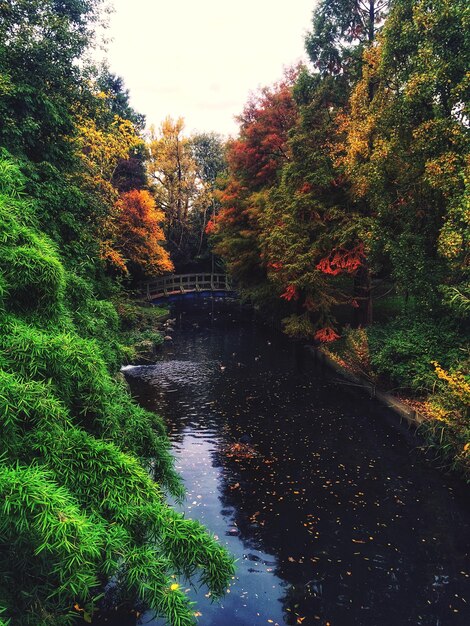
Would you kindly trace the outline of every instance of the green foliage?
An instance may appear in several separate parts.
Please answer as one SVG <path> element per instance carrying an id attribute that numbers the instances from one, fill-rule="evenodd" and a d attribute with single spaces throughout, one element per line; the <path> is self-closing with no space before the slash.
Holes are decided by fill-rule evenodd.
<path id="1" fill-rule="evenodd" d="M 75 62 L 93 40 L 91 27 L 96 18 L 101 0 L 74 0 L 58 3 L 53 0 L 15 0 L 0 4 L 0 73 L 3 77 L 2 97 L 0 101 L 0 114 L 2 121 L 0 132 L 0 143 L 17 155 L 25 155 L 35 162 L 46 160 L 58 162 L 70 158 L 70 143 L 67 138 L 73 133 L 73 106 L 83 98 L 84 91 L 80 88 L 81 72 L 79 65 Z"/>
<path id="2" fill-rule="evenodd" d="M 122 299 L 117 302 L 116 306 L 123 331 L 135 329 L 141 330 L 152 327 L 164 318 L 169 316 L 169 309 L 164 307 L 150 305 L 146 306 Z"/>
<path id="3" fill-rule="evenodd" d="M 465 318 L 469 316 L 470 312 L 470 281 L 454 286 L 442 285 L 440 289 L 443 296 L 443 301 L 449 308 L 452 312 L 460 317 Z"/>
<path id="4" fill-rule="evenodd" d="M 371 364 L 375 372 L 394 386 L 417 393 L 431 392 L 435 381 L 433 361 L 438 361 L 446 367 L 458 362 L 461 353 L 460 349 L 462 338 L 458 325 L 451 320 L 445 318 L 439 319 L 410 316 L 404 316 L 380 325 L 374 325 L 368 329 Z"/>
<path id="5" fill-rule="evenodd" d="M 362 47 L 366 43 L 370 44 L 375 38 L 377 29 L 382 24 L 390 3 L 386 0 L 370 0 L 366 3 L 358 2 L 351 0 L 321 0 L 314 13 L 312 28 L 306 39 L 306 49 L 311 60 L 322 74 L 337 74 L 347 71 L 357 72 L 357 68 L 360 64 L 360 59 Z"/>
<path id="6" fill-rule="evenodd" d="M 98 344 L 102 355 L 110 371 L 116 371 L 126 358 L 127 350 L 118 339 L 118 333 L 120 326 L 119 316 L 114 305 L 109 300 L 99 300 L 95 297 L 91 282 L 68 271 L 67 276 L 67 283 L 65 296 L 68 308 L 71 312 L 74 325 L 80 330 L 80 335 L 86 338 L 95 340 Z"/>
<path id="7" fill-rule="evenodd" d="M 2 567 L 10 594 L 15 590 L 21 589 L 23 597 L 7 610 L 16 623 L 34 624 L 44 624 L 48 622 L 47 615 L 56 610 L 61 624 L 65 622 L 65 609 L 72 598 L 82 599 L 99 586 L 99 581 L 96 575 L 96 566 L 103 541 L 103 526 L 90 518 L 82 511 L 66 489 L 54 483 L 52 474 L 47 469 L 33 466 L 26 467 L 17 466 L 0 466 L 0 499 L 1 503 L 0 532 L 2 539 Z M 21 612 L 26 609 L 32 612 L 22 617 Z M 37 621 L 33 622 L 34 616 L 30 614 L 35 612 Z M 19 560 L 29 564 L 27 568 Z"/>
<path id="8" fill-rule="evenodd" d="M 104 68 L 97 77 L 82 56 L 93 41 L 93 26 L 100 16 L 101 0 L 15 0 L 0 4 L 0 296 L 0 623 L 21 626 L 67 626 L 81 617 L 89 622 L 108 582 L 113 579 L 117 598 L 125 604 L 144 603 L 174 625 L 194 623 L 194 611 L 173 580 L 180 574 L 195 574 L 217 595 L 233 573 L 233 559 L 200 527 L 172 512 L 165 500 L 168 494 L 180 500 L 185 492 L 175 470 L 164 425 L 159 417 L 135 405 L 125 386 L 113 377 L 126 351 L 120 343 L 120 323 L 116 308 L 109 300 L 120 288 L 104 276 L 100 243 L 117 195 L 115 189 L 135 184 L 145 188 L 144 152 L 136 134 L 144 119 L 129 107 L 129 99 L 121 80 Z M 135 147 L 130 155 L 133 165 L 124 166 L 128 145 Z M 116 114 L 123 118 L 116 128 Z"/>
<path id="9" fill-rule="evenodd" d="M 233 571 L 233 560 L 199 524 L 171 511 L 166 501 L 167 494 L 181 500 L 185 491 L 174 468 L 164 424 L 158 416 L 136 405 L 124 385 L 113 378 L 123 352 L 118 337 L 120 323 L 115 305 L 94 295 L 96 284 L 63 266 L 58 247 L 36 227 L 35 204 L 23 194 L 25 181 L 13 159 L 0 157 L 0 228 L 0 304 L 0 553 L 2 622 L 26 626 L 71 625 L 80 613 L 89 620 L 108 580 L 114 579 L 118 598 L 129 604 L 142 602 L 175 625 L 194 623 L 194 610 L 174 580 L 178 576 L 195 576 L 217 596 L 224 590 Z M 126 324 L 155 322 L 163 311 L 138 309 L 128 304 Z"/>
<path id="10" fill-rule="evenodd" d="M 23 173 L 26 178 L 26 193 L 35 199 L 35 217 L 43 232 L 47 233 L 60 248 L 62 257 L 75 273 L 95 279 L 100 273 L 98 226 L 110 210 L 104 198 L 93 192 L 89 185 L 84 185 L 82 179 L 82 167 L 77 158 L 70 172 L 47 162 L 37 164 L 26 161 L 21 163 Z"/>

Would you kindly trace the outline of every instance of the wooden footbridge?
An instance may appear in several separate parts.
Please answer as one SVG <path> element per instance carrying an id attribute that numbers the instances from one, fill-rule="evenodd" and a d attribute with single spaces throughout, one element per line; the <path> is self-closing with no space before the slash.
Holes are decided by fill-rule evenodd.
<path id="1" fill-rule="evenodd" d="M 150 301 L 175 295 L 198 292 L 229 292 L 233 291 L 230 281 L 228 276 L 224 274 L 208 273 L 167 275 L 145 284 L 145 298 Z"/>

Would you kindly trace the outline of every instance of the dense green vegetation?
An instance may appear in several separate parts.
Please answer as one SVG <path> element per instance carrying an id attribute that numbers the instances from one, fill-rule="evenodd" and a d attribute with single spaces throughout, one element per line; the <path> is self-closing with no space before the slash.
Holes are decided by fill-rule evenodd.
<path id="1" fill-rule="evenodd" d="M 89 622 L 109 581 L 113 580 L 112 606 L 149 607 L 175 625 L 194 623 L 194 610 L 177 582 L 180 576 L 207 585 L 214 597 L 223 593 L 233 571 L 232 559 L 200 525 L 171 510 L 166 497 L 183 498 L 184 489 L 174 467 L 162 419 L 136 406 L 116 372 L 132 353 L 123 343 L 134 328 L 147 328 L 145 337 L 155 340 L 150 314 L 124 302 L 121 282 L 150 268 L 157 273 L 172 266 L 161 244 L 160 217 L 149 194 L 143 162 L 142 119 L 131 108 L 121 81 L 104 69 L 89 67 L 82 57 L 92 43 L 94 23 L 99 19 L 99 1 L 75 0 L 66 2 L 14 0 L 0 5 L 0 379 L 0 624 L 13 626 L 70 624 L 79 618 Z M 143 210 L 148 234 L 131 218 Z"/>
<path id="2" fill-rule="evenodd" d="M 428 418 L 427 424 L 441 452 L 466 472 L 470 470 L 469 408 L 470 398 L 468 315 L 470 311 L 469 254 L 470 229 L 469 196 L 470 115 L 469 68 L 470 64 L 469 5 L 463 0 L 374 0 L 363 2 L 322 0 L 316 7 L 305 46 L 312 65 L 289 71 L 279 83 L 263 89 L 249 101 L 240 117 L 240 135 L 227 146 L 228 174 L 220 183 L 221 210 L 209 225 L 211 241 L 237 282 L 242 293 L 269 316 L 276 310 L 290 336 L 317 341 L 332 355 L 404 397 L 409 397 Z"/>

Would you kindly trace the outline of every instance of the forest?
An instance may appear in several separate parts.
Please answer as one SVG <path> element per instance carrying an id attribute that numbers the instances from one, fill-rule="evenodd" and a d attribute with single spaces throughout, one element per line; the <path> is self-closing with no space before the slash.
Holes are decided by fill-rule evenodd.
<path id="1" fill-rule="evenodd" d="M 168 500 L 183 501 L 184 488 L 174 465 L 163 419 L 134 403 L 118 370 L 136 358 L 135 337 L 163 341 L 154 328 L 159 311 L 137 305 L 142 282 L 167 273 L 220 270 L 229 273 L 239 294 L 266 320 L 275 318 L 292 340 L 317 347 L 340 365 L 391 392 L 425 416 L 422 432 L 443 467 L 470 477 L 470 358 L 468 317 L 470 312 L 470 7 L 466 0 L 322 0 L 314 4 L 305 42 L 308 63 L 286 69 L 279 81 L 252 92 L 238 118 L 239 135 L 228 139 L 214 132 L 186 133 L 183 119 L 169 116 L 156 128 L 132 107 L 123 79 L 91 58 L 105 9 L 101 0 L 7 0 L 0 7 L 0 626 L 39 626 L 89 623 L 106 602 L 139 612 L 146 606 L 175 626 L 194 624 L 197 616 L 180 580 L 194 580 L 215 598 L 222 596 L 235 572 L 234 558 L 203 525 L 176 512 Z M 112 595 L 104 592 L 113 580 Z"/>

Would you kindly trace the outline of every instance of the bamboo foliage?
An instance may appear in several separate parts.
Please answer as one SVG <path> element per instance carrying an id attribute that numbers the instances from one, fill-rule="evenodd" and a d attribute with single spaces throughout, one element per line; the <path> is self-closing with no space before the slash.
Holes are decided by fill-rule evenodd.
<path id="1" fill-rule="evenodd" d="M 135 405 L 122 384 L 115 381 L 111 373 L 119 346 L 109 347 L 108 340 L 117 327 L 117 315 L 110 303 L 97 301 L 88 283 L 64 268 L 56 247 L 35 227 L 19 174 L 11 159 L 0 159 L 0 171 L 7 173 L 0 185 L 0 272 L 0 447 L 0 623 L 37 626 L 72 624 L 80 616 L 89 621 L 107 581 L 114 579 L 116 597 L 127 605 L 142 602 L 176 626 L 194 623 L 194 609 L 174 578 L 180 576 L 192 577 L 208 587 L 214 596 L 222 595 L 233 572 L 233 560 L 199 523 L 185 519 L 170 508 L 166 500 L 167 493 L 180 500 L 185 492 L 173 465 L 165 428 L 160 418 Z M 84 337 L 78 330 L 85 316 Z"/>

